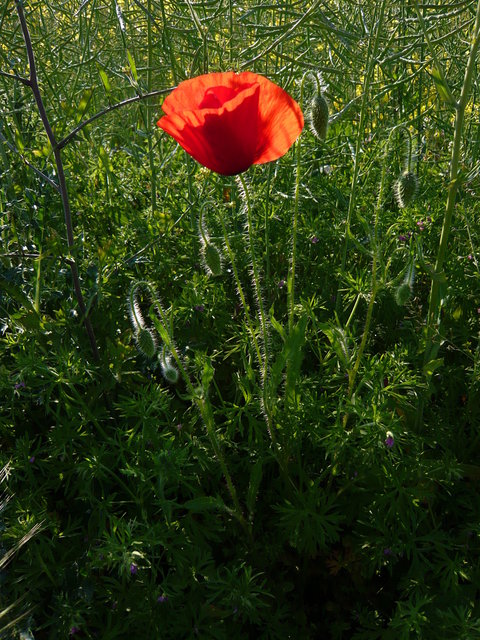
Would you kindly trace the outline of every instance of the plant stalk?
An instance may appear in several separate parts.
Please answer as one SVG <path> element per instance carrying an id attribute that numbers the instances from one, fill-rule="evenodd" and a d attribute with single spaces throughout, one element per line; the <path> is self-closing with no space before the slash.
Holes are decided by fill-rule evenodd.
<path id="1" fill-rule="evenodd" d="M 26 48 L 29 65 L 29 85 L 33 93 L 42 122 L 53 151 L 57 172 L 59 189 L 62 201 L 69 253 L 74 254 L 74 238 L 69 199 L 61 153 L 47 115 L 39 87 L 35 59 L 30 34 L 24 13 L 22 0 L 15 0 L 19 19 Z M 75 261 L 71 256 L 68 261 L 71 270 L 75 293 L 80 310 L 82 319 L 87 332 L 94 360 L 99 362 L 99 355 L 95 335 L 89 318 L 81 289 L 77 266 Z"/>

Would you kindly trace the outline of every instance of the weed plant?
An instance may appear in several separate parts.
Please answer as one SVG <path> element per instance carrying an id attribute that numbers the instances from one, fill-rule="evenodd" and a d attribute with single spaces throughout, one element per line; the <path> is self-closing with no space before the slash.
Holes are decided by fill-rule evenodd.
<path id="1" fill-rule="evenodd" d="M 0 636 L 8 640 L 161 638 L 182 639 L 473 640 L 480 637 L 480 452 L 479 89 L 480 2 L 334 1 L 263 3 L 211 0 L 168 2 L 164 0 L 3 0 L 0 4 L 0 444 Z M 182 80 L 207 72 L 249 70 L 269 77 L 302 104 L 307 124 L 295 146 L 277 162 L 252 167 L 238 178 L 219 176 L 201 167 L 156 126 L 163 97 Z M 323 116 L 308 111 L 321 103 Z"/>

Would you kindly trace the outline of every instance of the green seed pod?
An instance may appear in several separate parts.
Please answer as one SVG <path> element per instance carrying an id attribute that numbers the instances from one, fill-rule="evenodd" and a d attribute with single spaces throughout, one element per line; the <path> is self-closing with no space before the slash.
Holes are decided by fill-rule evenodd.
<path id="1" fill-rule="evenodd" d="M 204 255 L 205 264 L 208 270 L 213 276 L 217 276 L 221 275 L 222 271 L 222 260 L 221 255 L 219 251 L 213 244 L 208 243 L 205 244 L 203 249 Z"/>
<path id="2" fill-rule="evenodd" d="M 415 198 L 418 188 L 418 180 L 415 174 L 410 171 L 404 171 L 397 180 L 394 187 L 394 191 L 395 199 L 399 207 L 400 208 L 404 208 L 410 204 Z"/>
<path id="3" fill-rule="evenodd" d="M 404 282 L 396 289 L 395 294 L 395 299 L 398 306 L 404 306 L 409 300 L 412 294 L 412 290 L 411 286 L 408 282 Z"/>
<path id="4" fill-rule="evenodd" d="M 151 358 L 155 355 L 157 348 L 156 342 L 154 336 L 150 330 L 146 328 L 139 328 L 135 336 L 137 345 L 140 352 L 148 358 Z"/>
<path id="5" fill-rule="evenodd" d="M 323 94 L 320 91 L 313 99 L 310 106 L 310 120 L 312 131 L 319 139 L 324 140 L 326 139 L 329 116 L 329 111 L 328 104 Z"/>

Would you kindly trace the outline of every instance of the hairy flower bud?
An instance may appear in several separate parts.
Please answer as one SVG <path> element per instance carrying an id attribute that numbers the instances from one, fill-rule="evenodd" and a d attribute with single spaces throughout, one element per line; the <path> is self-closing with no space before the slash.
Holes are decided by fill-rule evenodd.
<path id="1" fill-rule="evenodd" d="M 326 139 L 329 116 L 329 111 L 328 104 L 323 94 L 320 91 L 313 99 L 310 106 L 310 112 L 309 112 L 312 131 L 319 139 L 324 140 Z"/>
<path id="2" fill-rule="evenodd" d="M 394 190 L 395 199 L 400 209 L 401 208 L 406 208 L 414 199 L 418 189 L 418 180 L 416 176 L 413 172 L 407 170 L 401 174 L 395 183 Z"/>
<path id="3" fill-rule="evenodd" d="M 409 283 L 405 282 L 398 286 L 395 292 L 395 299 L 398 306 L 404 306 L 409 300 L 412 293 L 412 289 Z"/>
<path id="4" fill-rule="evenodd" d="M 140 352 L 148 358 L 153 358 L 155 354 L 157 349 L 157 345 L 152 331 L 147 328 L 140 328 L 135 335 L 137 346 Z"/>
<path id="5" fill-rule="evenodd" d="M 211 243 L 207 242 L 203 248 L 204 259 L 207 270 L 214 276 L 219 276 L 222 272 L 222 260 L 221 255 L 218 249 Z"/>
<path id="6" fill-rule="evenodd" d="M 164 347 L 159 355 L 160 366 L 161 370 L 163 376 L 166 381 L 172 384 L 177 384 L 179 377 L 179 372 L 172 362 L 171 358 L 165 354 L 165 349 Z"/>

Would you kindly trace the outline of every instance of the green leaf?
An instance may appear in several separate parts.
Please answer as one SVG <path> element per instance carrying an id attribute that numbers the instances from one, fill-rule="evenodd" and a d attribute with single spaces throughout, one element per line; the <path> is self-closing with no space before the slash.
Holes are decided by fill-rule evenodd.
<path id="1" fill-rule="evenodd" d="M 128 49 L 127 50 L 127 56 L 130 69 L 132 73 L 132 76 L 136 83 L 137 81 L 138 83 L 138 75 L 135 62 L 133 57 Z"/>
<path id="2" fill-rule="evenodd" d="M 288 337 L 286 342 L 287 352 L 287 365 L 286 380 L 285 399 L 294 400 L 296 382 L 298 378 L 303 357 L 303 348 L 305 341 L 305 334 L 308 321 L 308 317 L 305 313 L 293 328 L 291 333 Z"/>
<path id="3" fill-rule="evenodd" d="M 282 379 L 283 371 L 287 366 L 286 395 L 291 396 L 294 389 L 303 357 L 302 348 L 305 341 L 305 332 L 308 321 L 308 317 L 305 313 L 293 328 L 291 333 L 286 337 L 282 350 L 276 359 L 268 376 L 268 391 L 270 398 L 272 398 Z M 285 330 L 279 325 L 279 326 L 285 336 Z"/>
<path id="4" fill-rule="evenodd" d="M 212 366 L 210 358 L 205 357 L 205 360 L 202 371 L 202 385 L 204 393 L 206 393 L 209 387 L 214 375 L 214 367 Z"/>
<path id="5" fill-rule="evenodd" d="M 441 100 L 445 103 L 455 107 L 456 102 L 442 74 L 438 68 L 434 66 L 431 72 L 431 75 L 435 83 L 437 91 Z"/>
<path id="6" fill-rule="evenodd" d="M 431 377 L 429 376 L 433 375 L 434 371 L 440 367 L 444 365 L 444 359 L 442 358 L 438 358 L 440 359 L 435 359 L 430 361 L 424 365 L 423 370 L 423 374 L 427 377 Z"/>
<path id="7" fill-rule="evenodd" d="M 286 338 L 286 332 L 284 327 L 275 319 L 274 314 L 274 309 L 273 304 L 269 311 L 269 315 L 270 321 L 273 327 L 281 337 L 284 342 L 285 342 Z"/>
<path id="8" fill-rule="evenodd" d="M 29 298 L 25 294 L 19 290 L 8 281 L 4 278 L 0 276 L 1 289 L 8 293 L 11 298 L 15 300 L 27 310 L 31 313 L 38 316 L 37 312 L 33 304 Z"/>
<path id="9" fill-rule="evenodd" d="M 93 94 L 93 89 L 85 89 L 82 94 L 79 102 L 76 109 L 76 122 L 79 123 L 82 119 L 87 109 Z"/>
<path id="10" fill-rule="evenodd" d="M 106 73 L 102 68 L 98 66 L 98 70 L 100 77 L 101 80 L 106 93 L 107 93 L 108 96 L 111 92 L 111 86 L 108 77 Z"/>
<path id="11" fill-rule="evenodd" d="M 348 368 L 350 364 L 350 356 L 346 336 L 344 330 L 339 327 L 333 326 L 326 323 L 323 323 L 317 326 L 327 337 L 336 353 L 339 361 L 345 368 Z"/>

